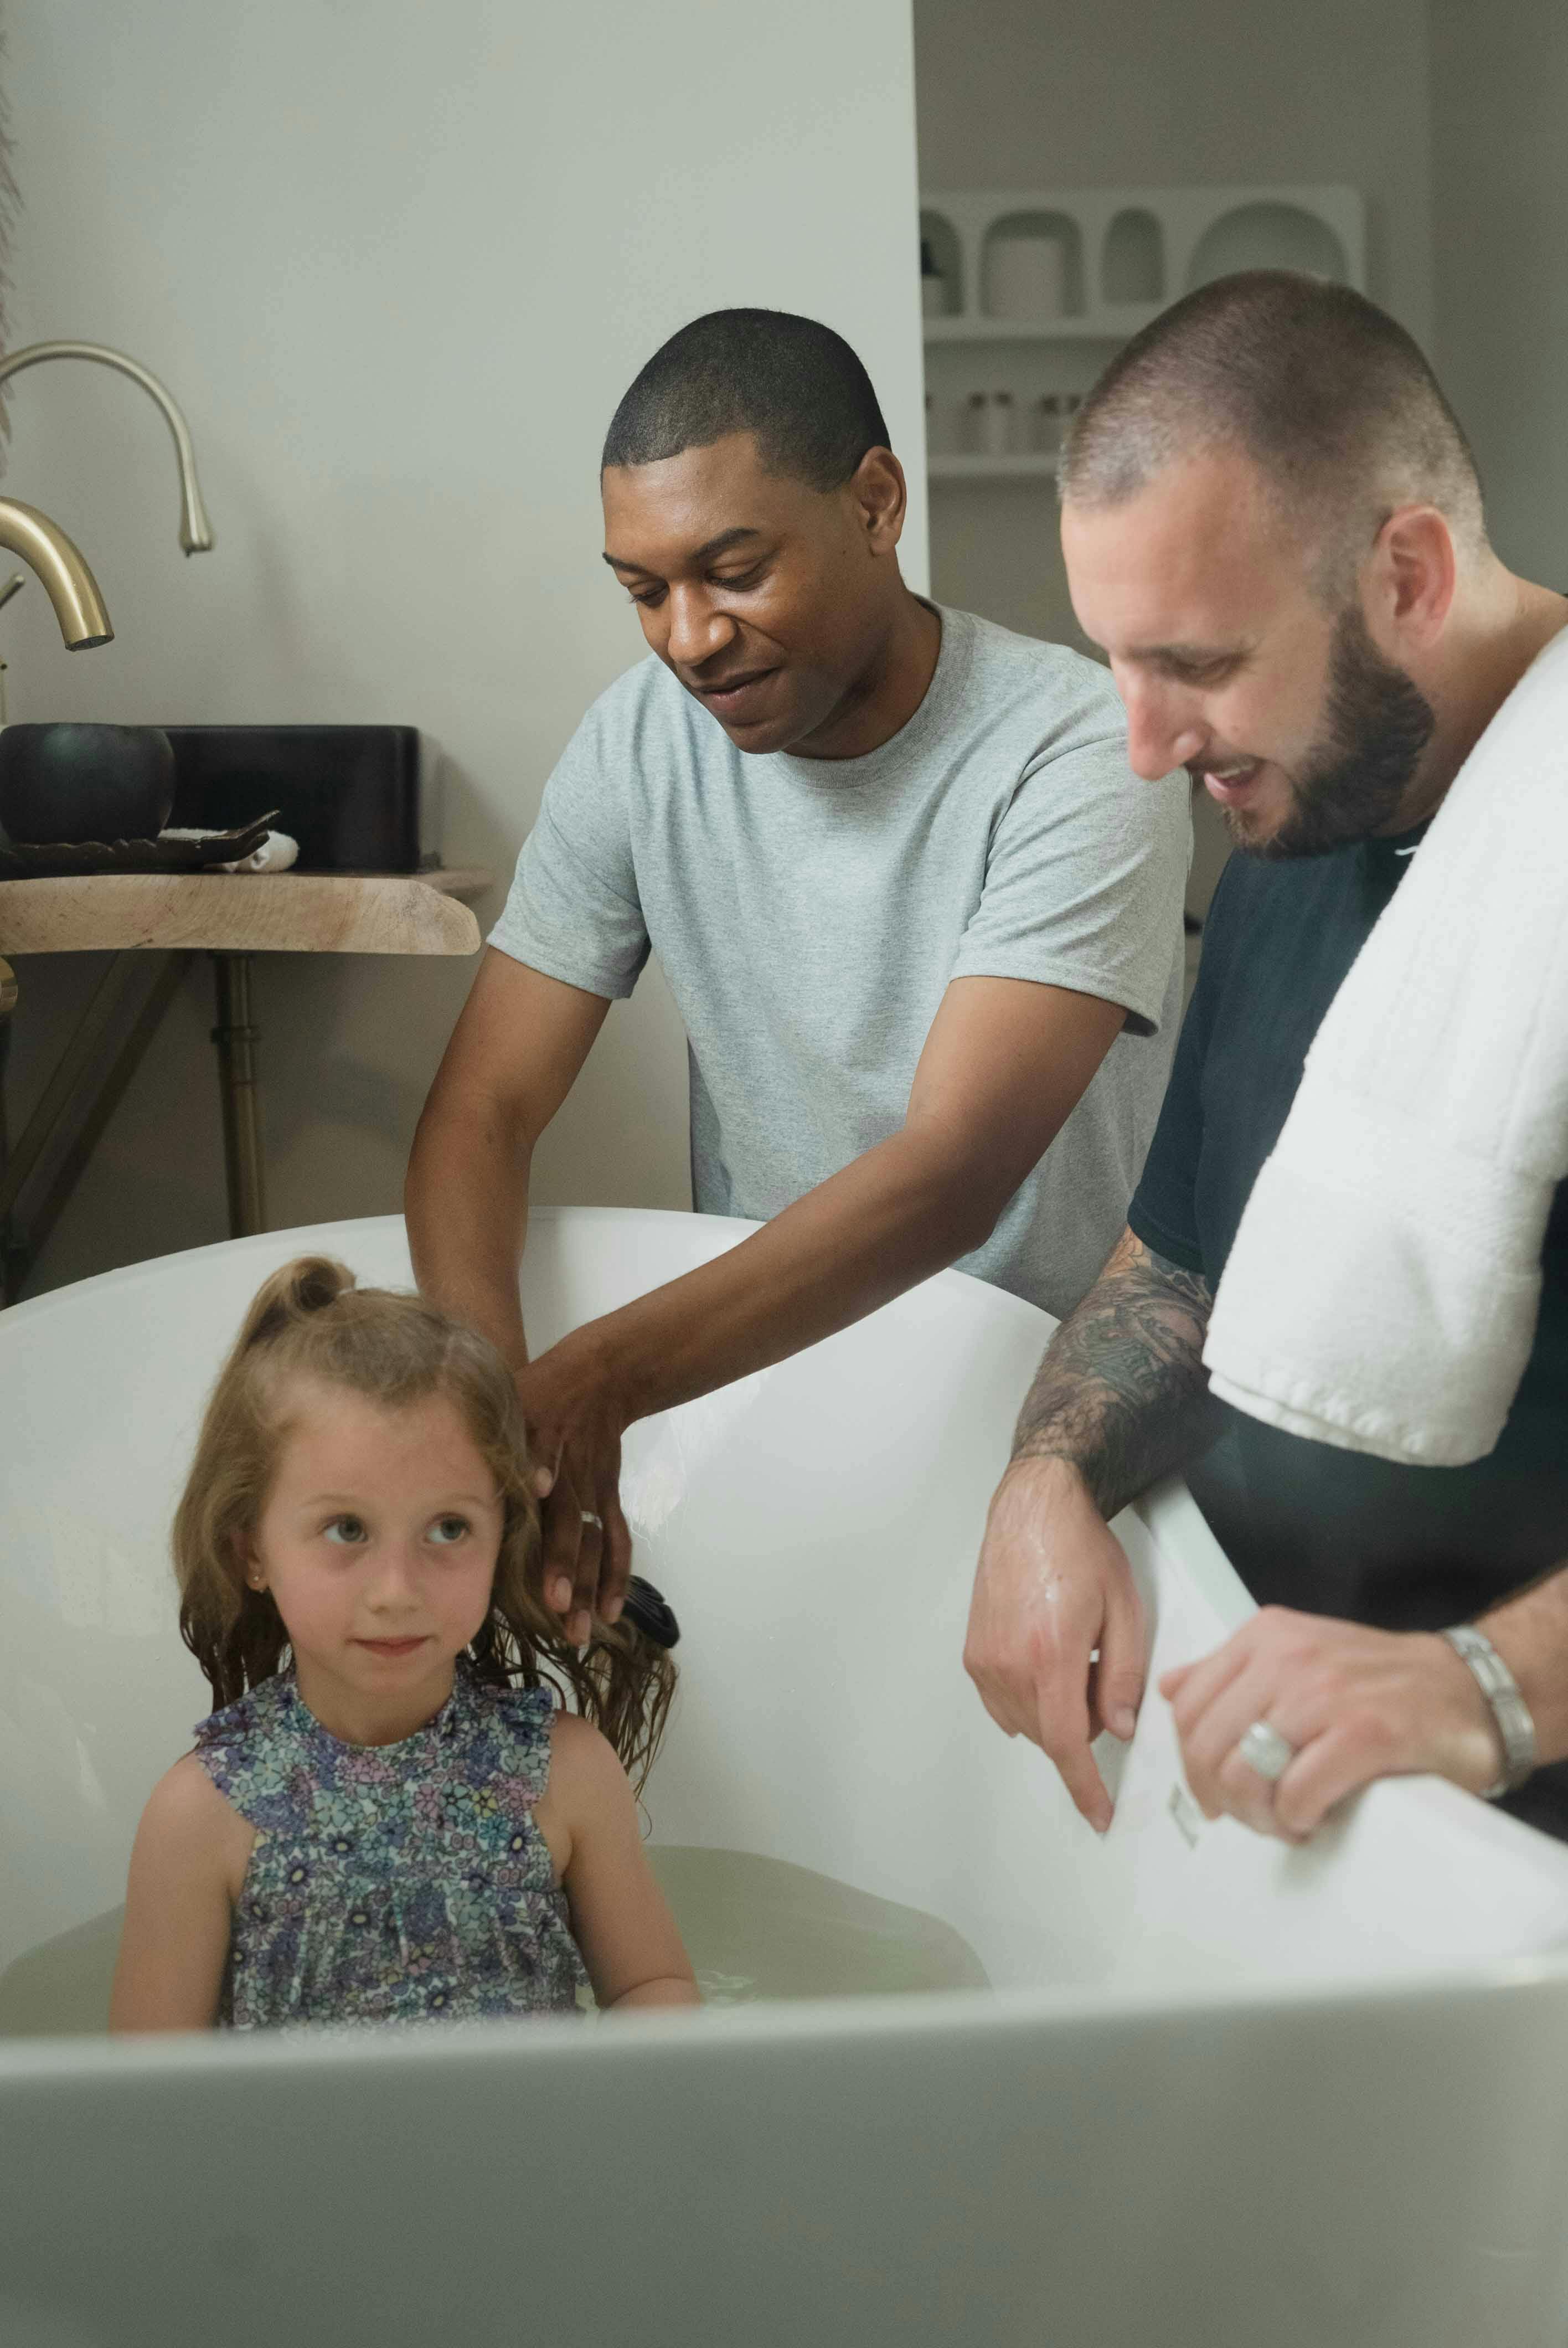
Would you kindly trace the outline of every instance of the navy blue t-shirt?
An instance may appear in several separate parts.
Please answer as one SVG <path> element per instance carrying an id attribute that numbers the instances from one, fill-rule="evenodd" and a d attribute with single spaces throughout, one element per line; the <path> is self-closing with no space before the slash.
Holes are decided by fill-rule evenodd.
<path id="1" fill-rule="evenodd" d="M 1492 1454 L 1465 1468 L 1408 1467 L 1294 1436 L 1225 1406 L 1225 1429 L 1213 1449 L 1188 1470 L 1194 1497 L 1255 1599 L 1392 1629 L 1435 1630 L 1471 1617 L 1568 1559 L 1568 1183 L 1557 1190 L 1543 1248 L 1544 1285 L 1533 1350 L 1501 1437 Z M 1363 842 L 1322 857 L 1271 862 L 1233 853 L 1207 915 L 1198 982 L 1184 1025 L 1163 1110 L 1128 1220 L 1149 1247 L 1217 1284 L 1257 1174 L 1275 1144 L 1300 1082 L 1306 1053 L 1353 959 L 1396 890 L 1421 833 Z M 1568 1762 L 1541 1771 L 1507 1807 L 1568 1840 Z"/>

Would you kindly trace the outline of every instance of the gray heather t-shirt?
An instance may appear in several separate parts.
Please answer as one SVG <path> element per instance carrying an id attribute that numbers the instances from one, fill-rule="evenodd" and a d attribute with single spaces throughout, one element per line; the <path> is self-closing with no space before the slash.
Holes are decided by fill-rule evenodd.
<path id="1" fill-rule="evenodd" d="M 1051 983 L 1122 1004 L 1130 1016 L 1082 1098 L 965 1269 L 1061 1315 L 1081 1299 L 1122 1231 L 1163 1097 L 1179 1019 L 1190 815 L 1185 775 L 1146 785 L 1126 765 L 1122 708 L 1107 672 L 1079 654 L 946 609 L 938 665 L 922 705 L 895 737 L 864 757 L 836 760 L 742 753 L 656 657 L 629 671 L 594 703 L 551 776 L 491 944 L 542 973 L 610 999 L 629 996 L 651 948 L 660 957 L 690 1041 L 692 1184 L 698 1210 L 766 1220 L 901 1128 L 921 1047 L 951 979 L 979 974 Z"/>

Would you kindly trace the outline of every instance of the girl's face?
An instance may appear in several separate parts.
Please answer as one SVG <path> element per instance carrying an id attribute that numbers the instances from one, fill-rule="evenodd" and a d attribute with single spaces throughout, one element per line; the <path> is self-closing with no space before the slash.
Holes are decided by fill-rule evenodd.
<path id="1" fill-rule="evenodd" d="M 292 1381 L 282 1398 L 287 1431 L 245 1568 L 251 1585 L 271 1591 L 295 1654 L 302 1697 L 322 1725 L 347 1742 L 382 1745 L 411 1734 L 444 1703 L 452 1687 L 454 1661 L 486 1620 L 504 1524 L 505 1502 L 454 1404 L 438 1396 L 393 1411 L 335 1384 L 302 1377 Z"/>

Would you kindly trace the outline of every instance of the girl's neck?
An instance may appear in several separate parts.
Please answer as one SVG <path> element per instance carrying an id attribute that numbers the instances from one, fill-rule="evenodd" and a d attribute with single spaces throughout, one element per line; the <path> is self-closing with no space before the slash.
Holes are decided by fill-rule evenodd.
<path id="1" fill-rule="evenodd" d="M 429 1724 L 450 1699 L 455 1683 L 456 1664 L 449 1656 L 440 1667 L 423 1673 L 417 1683 L 380 1693 L 353 1686 L 340 1674 L 305 1657 L 295 1655 L 295 1673 L 300 1697 L 319 1725 L 342 1744 L 378 1748 L 401 1743 Z"/>

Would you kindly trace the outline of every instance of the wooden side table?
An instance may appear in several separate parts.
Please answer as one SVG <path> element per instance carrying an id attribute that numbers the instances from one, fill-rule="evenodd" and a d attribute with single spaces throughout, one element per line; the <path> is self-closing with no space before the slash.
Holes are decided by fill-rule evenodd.
<path id="1" fill-rule="evenodd" d="M 108 950 L 113 956 L 23 1132 L 9 1147 L 0 1101 L 0 1280 L 8 1303 L 26 1279 L 197 952 L 210 954 L 215 975 L 217 1049 L 231 1235 L 245 1235 L 266 1228 L 264 1165 L 260 1136 L 255 1026 L 251 1007 L 251 955 L 266 952 L 470 955 L 480 946 L 478 925 L 465 900 L 480 895 L 494 880 L 487 869 L 466 868 L 417 874 L 116 874 L 0 881 L 0 956 Z M 15 1210 L 23 1189 L 61 1128 L 74 1124 L 69 1141 L 30 1215 L 25 1238 L 15 1227 Z M 143 997 L 107 1069 L 93 1082 L 92 1067 L 139 989 Z M 18 999 L 15 976 L 0 959 L 0 1048 Z M 142 987 L 141 954 L 159 955 L 151 987 Z"/>

